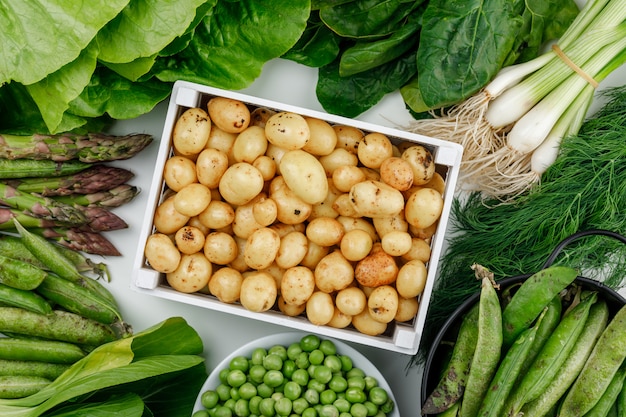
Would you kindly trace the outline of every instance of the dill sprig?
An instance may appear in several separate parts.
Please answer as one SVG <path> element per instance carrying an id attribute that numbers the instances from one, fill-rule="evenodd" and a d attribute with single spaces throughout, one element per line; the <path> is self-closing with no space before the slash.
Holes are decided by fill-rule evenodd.
<path id="1" fill-rule="evenodd" d="M 480 264 L 493 272 L 496 279 L 537 272 L 558 244 L 564 239 L 580 231 L 595 229 L 604 229 L 624 235 L 626 231 L 626 86 L 609 88 L 604 92 L 607 102 L 597 113 L 585 121 L 577 134 L 563 139 L 558 160 L 543 174 L 539 186 L 505 204 L 495 199 L 485 199 L 479 192 L 457 197 L 453 202 L 448 233 L 448 244 L 441 260 L 438 280 L 433 291 L 420 350 L 412 363 L 421 361 L 437 331 L 454 310 L 470 295 L 479 290 L 480 284 L 475 278 L 471 265 Z M 596 279 L 615 289 L 622 288 L 626 279 L 626 244 L 606 236 L 588 236 L 572 242 L 564 248 L 555 263 L 579 268 L 586 277 Z"/>

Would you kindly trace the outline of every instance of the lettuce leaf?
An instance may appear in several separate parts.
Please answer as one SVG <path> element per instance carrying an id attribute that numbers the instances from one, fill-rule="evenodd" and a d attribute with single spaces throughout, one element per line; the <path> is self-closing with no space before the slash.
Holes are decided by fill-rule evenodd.
<path id="1" fill-rule="evenodd" d="M 194 35 L 187 47 L 176 55 L 162 58 L 155 63 L 154 74 L 162 81 L 173 82 L 179 79 L 235 90 L 245 88 L 260 75 L 263 65 L 268 61 L 284 54 L 296 43 L 304 31 L 310 12 L 310 0 L 244 0 L 236 2 L 219 1 L 196 28 Z"/>
<path id="2" fill-rule="evenodd" d="M 0 46 L 0 85 L 12 81 L 28 84 L 37 82 L 77 58 L 101 29 L 128 5 L 129 0 L 101 0 L 79 1 L 55 0 L 3 0 L 0 15 Z"/>

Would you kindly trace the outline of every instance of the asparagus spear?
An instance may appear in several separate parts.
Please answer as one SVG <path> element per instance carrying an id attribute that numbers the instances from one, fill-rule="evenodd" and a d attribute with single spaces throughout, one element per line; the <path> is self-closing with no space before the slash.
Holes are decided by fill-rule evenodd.
<path id="1" fill-rule="evenodd" d="M 38 234 L 51 240 L 61 245 L 74 250 L 82 251 L 86 253 L 104 256 L 121 256 L 121 254 L 109 240 L 99 233 L 91 232 L 86 232 L 79 229 L 71 228 L 56 227 L 52 228 L 28 228 L 32 232 Z"/>
<path id="2" fill-rule="evenodd" d="M 81 210 L 69 205 L 55 201 L 48 197 L 44 197 L 33 194 L 21 192 L 10 186 L 0 183 L 0 203 L 12 208 L 18 209 L 31 216 L 54 221 L 63 222 L 72 225 L 77 225 L 86 223 L 87 219 Z"/>
<path id="3" fill-rule="evenodd" d="M 14 226 L 12 220 L 14 218 L 18 220 L 24 227 L 31 228 L 62 227 L 66 225 L 66 223 L 62 222 L 34 217 L 24 213 L 19 210 L 6 207 L 0 207 L 0 230 L 14 230 Z"/>
<path id="4" fill-rule="evenodd" d="M 14 230 L 13 217 L 26 228 L 72 227 L 85 232 L 97 232 L 123 229 L 128 227 L 127 223 L 114 213 L 104 208 L 98 207 L 87 207 L 77 206 L 75 207 L 84 217 L 84 221 L 72 224 L 64 221 L 53 220 L 33 216 L 15 209 L 4 207 L 0 207 L 0 230 Z"/>
<path id="5" fill-rule="evenodd" d="M 0 157 L 10 159 L 19 159 L 23 158 L 34 159 L 48 159 L 56 161 L 65 161 L 73 159 L 88 163 L 127 159 L 135 155 L 153 141 L 152 135 L 142 134 L 133 134 L 120 136 L 97 133 L 90 133 L 86 135 L 67 133 L 54 135 L 36 134 L 30 136 L 6 135 L 0 135 Z"/>
<path id="6" fill-rule="evenodd" d="M 74 205 L 73 207 L 82 212 L 87 220 L 86 225 L 79 227 L 81 230 L 98 232 L 103 231 L 107 231 L 123 229 L 128 227 L 127 223 L 117 215 L 106 208 L 95 206 L 87 206 Z"/>
<path id="7" fill-rule="evenodd" d="M 52 197 L 57 201 L 72 205 L 90 206 L 109 207 L 109 208 L 118 207 L 131 201 L 140 191 L 138 187 L 127 184 L 122 184 L 110 190 L 105 190 L 90 194 L 75 194 L 63 196 Z"/>
<path id="8" fill-rule="evenodd" d="M 43 196 L 59 196 L 71 194 L 89 194 L 112 189 L 127 182 L 135 175 L 127 169 L 101 164 L 97 164 L 75 174 L 56 177 L 47 177 L 43 178 L 37 177 L 9 179 L 2 180 L 2 183 L 9 185 L 23 192 L 39 193 Z"/>
<path id="9" fill-rule="evenodd" d="M 49 177 L 54 177 L 73 174 L 89 168 L 92 164 L 74 160 L 59 162 L 51 160 L 15 159 L 0 158 L 0 178 L 7 179 L 15 178 L 38 177 L 42 178 Z"/>

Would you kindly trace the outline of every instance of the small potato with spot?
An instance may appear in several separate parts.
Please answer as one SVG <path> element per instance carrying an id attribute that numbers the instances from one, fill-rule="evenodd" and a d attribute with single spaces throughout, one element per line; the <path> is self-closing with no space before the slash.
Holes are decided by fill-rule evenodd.
<path id="1" fill-rule="evenodd" d="M 391 157 L 386 159 L 381 163 L 380 172 L 381 180 L 387 184 L 400 191 L 408 190 L 413 184 L 414 173 L 410 163 L 399 157 Z"/>
<path id="2" fill-rule="evenodd" d="M 177 192 L 185 186 L 197 182 L 196 166 L 195 162 L 185 156 L 179 155 L 174 155 L 165 162 L 163 176 L 166 185 L 173 191 Z"/>
<path id="3" fill-rule="evenodd" d="M 285 153 L 281 159 L 280 164 L 280 170 L 285 182 L 292 192 L 308 204 L 315 204 L 323 202 L 328 192 L 328 183 L 324 168 L 316 157 L 302 150 L 292 150 Z"/>
<path id="4" fill-rule="evenodd" d="M 398 294 L 394 287 L 388 285 L 384 285 L 375 288 L 370 294 L 368 298 L 368 310 L 371 317 L 376 321 L 383 323 L 388 323 L 395 319 L 398 308 Z"/>
<path id="5" fill-rule="evenodd" d="M 183 254 L 180 262 L 175 271 L 166 274 L 166 279 L 169 285 L 176 290 L 185 293 L 189 293 L 196 292 L 206 287 L 212 274 L 212 263 L 200 252 L 192 254 Z"/>
<path id="6" fill-rule="evenodd" d="M 302 149 L 309 141 L 311 132 L 308 124 L 303 116 L 293 112 L 281 111 L 271 116 L 267 121 L 265 127 L 266 137 L 270 143 L 287 150 L 291 150 Z"/>
<path id="7" fill-rule="evenodd" d="M 364 181 L 353 186 L 349 192 L 350 200 L 354 206 L 357 213 L 363 216 L 372 218 L 393 216 L 399 213 L 404 209 L 405 201 L 401 192 L 394 188 L 382 182 L 370 180 Z"/>
<path id="8" fill-rule="evenodd" d="M 393 147 L 391 142 L 386 135 L 379 133 L 367 133 L 358 144 L 357 152 L 358 158 L 365 167 L 379 169 L 383 161 L 393 156 Z"/>
<path id="9" fill-rule="evenodd" d="M 181 253 L 168 236 L 161 233 L 154 233 L 148 237 L 144 251 L 146 258 L 146 260 L 155 271 L 166 273 L 173 272 L 179 265 L 181 257 Z"/>
<path id="10" fill-rule="evenodd" d="M 315 284 L 322 292 L 331 293 L 343 289 L 351 285 L 354 279 L 354 270 L 352 264 L 344 258 L 338 249 L 326 255 L 319 261 L 314 270 Z"/>
<path id="11" fill-rule="evenodd" d="M 253 232 L 247 239 L 244 255 L 244 260 L 250 268 L 259 270 L 267 268 L 273 263 L 280 247 L 280 238 L 277 232 L 272 229 L 267 227 L 263 227 Z"/>
<path id="12" fill-rule="evenodd" d="M 239 300 L 243 278 L 242 274 L 233 268 L 225 267 L 219 269 L 213 273 L 208 283 L 209 292 L 216 297 L 222 302 L 227 303 L 233 303 Z"/>
<path id="13" fill-rule="evenodd" d="M 187 225 L 177 231 L 175 235 L 175 240 L 176 246 L 180 252 L 187 254 L 196 253 L 203 249 L 205 241 L 205 235 L 199 228 Z"/>
<path id="14" fill-rule="evenodd" d="M 208 140 L 212 123 L 207 112 L 200 108 L 189 108 L 177 120 L 172 133 L 172 143 L 176 151 L 180 154 L 186 156 L 197 155 L 205 146 Z"/>
<path id="15" fill-rule="evenodd" d="M 174 197 L 174 206 L 176 210 L 184 216 L 193 217 L 199 214 L 207 208 L 211 200 L 211 192 L 209 188 L 202 184 L 198 183 L 193 183 L 182 188 Z"/>
<path id="16" fill-rule="evenodd" d="M 223 232 L 211 232 L 206 236 L 203 248 L 205 256 L 213 263 L 219 265 L 226 265 L 235 260 L 239 252 L 238 246 L 234 238 L 230 234 Z"/>
<path id="17" fill-rule="evenodd" d="M 222 97 L 212 97 L 207 104 L 208 113 L 214 124 L 224 131 L 230 133 L 239 133 L 246 129 L 249 125 L 251 120 L 251 114 L 246 104 L 238 100 Z"/>
<path id="18" fill-rule="evenodd" d="M 244 162 L 240 162 L 232 165 L 226 170 L 220 180 L 218 188 L 224 200 L 234 205 L 242 205 L 248 203 L 262 191 L 264 185 L 264 181 L 261 173 L 251 164 Z"/>
<path id="19" fill-rule="evenodd" d="M 240 301 L 243 307 L 250 311 L 257 312 L 263 312 L 269 310 L 276 302 L 278 291 L 275 279 L 269 273 L 261 271 L 255 271 L 251 273 L 246 274 L 241 285 L 240 297 Z"/>
<path id="20" fill-rule="evenodd" d="M 176 210 L 174 202 L 176 194 L 174 194 L 164 200 L 156 209 L 153 221 L 156 230 L 161 233 L 168 235 L 173 234 L 182 227 L 189 221 L 190 217 L 182 214 Z"/>
<path id="21" fill-rule="evenodd" d="M 415 191 L 408 199 L 405 208 L 405 216 L 408 223 L 414 227 L 420 229 L 425 229 L 437 222 L 442 214 L 444 202 L 441 194 L 435 190 L 430 188 L 425 188 Z"/>
<path id="22" fill-rule="evenodd" d="M 221 178 L 228 168 L 229 164 L 229 160 L 227 154 L 220 150 L 211 148 L 201 151 L 196 160 L 196 174 L 198 182 L 206 186 L 211 189 L 215 189 L 218 187 Z"/>
<path id="23" fill-rule="evenodd" d="M 285 270 L 281 279 L 280 286 L 280 292 L 286 304 L 299 306 L 305 304 L 314 291 L 315 289 L 315 279 L 312 271 L 308 268 L 301 266 L 295 266 Z"/>
<path id="24" fill-rule="evenodd" d="M 396 281 L 396 289 L 400 296 L 406 298 L 416 297 L 422 293 L 425 287 L 427 276 L 427 269 L 425 264 L 420 260 L 415 259 L 405 263 L 400 269 Z"/>
<path id="25" fill-rule="evenodd" d="M 409 147 L 402 152 L 401 157 L 403 159 L 409 163 L 413 171 L 413 185 L 422 185 L 427 183 L 431 180 L 435 173 L 435 168 L 436 168 L 433 155 L 428 149 L 423 146 L 417 144 Z"/>

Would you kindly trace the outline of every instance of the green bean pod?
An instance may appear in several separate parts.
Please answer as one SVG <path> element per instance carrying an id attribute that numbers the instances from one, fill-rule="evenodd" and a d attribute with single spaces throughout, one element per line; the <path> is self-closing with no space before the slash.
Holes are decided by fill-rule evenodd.
<path id="1" fill-rule="evenodd" d="M 54 309 L 52 314 L 44 315 L 13 307 L 0 307 L 0 332 L 7 332 L 40 337 L 52 340 L 64 341 L 80 345 L 86 345 L 97 346 L 112 341 L 117 338 L 111 327 L 73 313 Z"/>
<path id="2" fill-rule="evenodd" d="M 626 417 L 626 383 L 625 383 L 622 388 L 622 389 L 618 395 L 618 397 L 616 401 L 616 415 L 619 417 Z"/>
<path id="3" fill-rule="evenodd" d="M 477 414 L 487 390 L 488 386 L 496 371 L 500 358 L 502 346 L 502 313 L 497 292 L 488 278 L 484 278 L 482 282 L 479 303 L 478 334 L 476 348 L 471 364 L 467 382 L 462 400 L 459 416 L 464 417 L 475 417 Z"/>
<path id="4" fill-rule="evenodd" d="M 580 372 L 600 335 L 606 327 L 609 317 L 609 310 L 605 300 L 600 300 L 590 308 L 589 316 L 586 322 L 583 330 L 568 357 L 559 370 L 558 375 L 539 397 L 523 406 L 521 410 L 525 417 L 538 417 L 546 415 L 551 409 L 555 408 L 559 401 L 565 394 Z"/>
<path id="5" fill-rule="evenodd" d="M 578 377 L 563 400 L 559 417 L 568 417 L 581 416 L 590 410 L 599 400 L 601 396 L 606 390 L 611 381 L 626 358 L 626 306 L 623 306 L 615 315 L 602 333 Z"/>
<path id="6" fill-rule="evenodd" d="M 36 376 L 28 376 L 21 375 L 17 376 L 0 376 L 0 398 L 5 399 L 12 399 L 23 398 L 37 393 L 51 383 L 51 381 L 45 378 Z"/>
<path id="7" fill-rule="evenodd" d="M 5 338 L 0 338 L 0 359 L 10 360 L 33 361 L 67 364 L 73 363 L 83 358 L 85 354 L 79 347 L 71 343 L 56 341 L 42 341 L 21 339 Z"/>
<path id="8" fill-rule="evenodd" d="M 440 413 L 437 414 L 438 417 L 457 417 L 459 412 L 460 404 L 461 403 L 457 402 L 450 407 L 444 411 Z"/>
<path id="9" fill-rule="evenodd" d="M 548 309 L 546 307 L 534 326 L 521 333 L 513 344 L 507 351 L 503 359 L 498 367 L 494 377 L 491 381 L 478 413 L 478 417 L 500 417 L 505 406 L 506 399 L 513 388 L 517 380 L 523 365 L 530 352 L 535 340 L 535 337 Z"/>
<path id="10" fill-rule="evenodd" d="M 422 410 L 422 414 L 437 414 L 443 412 L 459 401 L 463 394 L 469 372 L 470 366 L 476 347 L 478 332 L 478 304 L 475 304 L 464 316 L 454 345 L 450 359 L 438 384 L 423 404 Z"/>
<path id="11" fill-rule="evenodd" d="M 48 274 L 46 278 L 39 286 L 36 291 L 44 297 L 69 311 L 104 324 L 110 324 L 117 320 L 121 320 L 121 313 L 108 302 L 97 294 L 81 286 L 52 274 Z"/>
<path id="12" fill-rule="evenodd" d="M 24 290 L 33 290 L 41 283 L 47 274 L 46 272 L 26 262 L 0 255 L 0 283 L 4 284 L 13 288 Z"/>
<path id="13" fill-rule="evenodd" d="M 0 359 L 0 375 L 7 376 L 15 376 L 22 375 L 43 377 L 50 380 L 54 380 L 69 368 L 70 364 L 52 363 L 37 361 L 10 360 Z"/>
<path id="14" fill-rule="evenodd" d="M 624 378 L 626 378 L 626 369 L 623 365 L 616 373 L 596 404 L 585 415 L 585 417 L 606 417 L 616 401 L 624 385 Z"/>
<path id="15" fill-rule="evenodd" d="M 597 301 L 597 293 L 593 292 L 589 294 L 567 314 L 563 318 L 543 347 L 512 394 L 508 404 L 509 415 L 517 415 L 523 405 L 538 398 L 549 386 L 553 381 L 561 366 L 566 360 L 575 345 L 587 322 L 591 306 Z"/>
<path id="16" fill-rule="evenodd" d="M 22 308 L 34 312 L 42 314 L 49 314 L 52 312 L 52 308 L 46 300 L 32 291 L 17 289 L 1 284 L 0 285 L 0 301 L 5 305 Z"/>
<path id="17" fill-rule="evenodd" d="M 578 275 L 575 269 L 563 266 L 552 266 L 536 273 L 529 277 L 518 289 L 502 312 L 503 330 L 503 343 L 505 347 L 510 346 L 521 332 L 525 329 L 529 328 L 541 313 L 544 307 L 565 288 L 573 282 Z"/>

